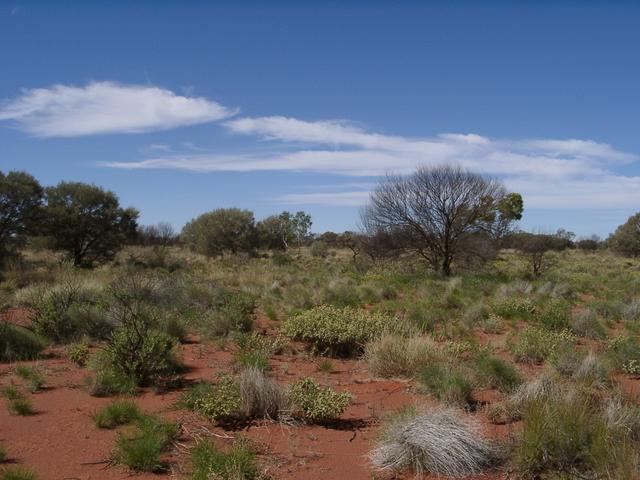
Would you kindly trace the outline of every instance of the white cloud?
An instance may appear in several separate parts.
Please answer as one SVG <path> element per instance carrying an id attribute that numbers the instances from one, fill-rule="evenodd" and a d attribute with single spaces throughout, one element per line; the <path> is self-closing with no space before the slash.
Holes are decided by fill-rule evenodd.
<path id="1" fill-rule="evenodd" d="M 110 82 L 94 82 L 82 87 L 56 85 L 49 88 L 25 89 L 20 96 L 0 105 L 0 120 L 15 121 L 19 127 L 32 135 L 42 137 L 72 137 L 98 134 L 121 133 L 137 133 L 160 130 L 221 120 L 231 116 L 236 113 L 215 102 L 202 97 L 189 97 L 177 95 L 169 90 L 151 86 L 126 85 Z"/>
<path id="2" fill-rule="evenodd" d="M 278 148 L 256 153 L 222 155 L 203 152 L 160 156 L 135 162 L 114 162 L 105 165 L 116 168 L 136 169 L 159 168 L 188 170 L 198 172 L 233 171 L 287 171 L 310 172 L 357 177 L 383 175 L 388 172 L 409 173 L 420 165 L 458 164 L 477 172 L 502 178 L 509 189 L 522 193 L 527 207 L 548 208 L 578 208 L 631 207 L 640 203 L 640 178 L 615 173 L 616 166 L 638 162 L 639 156 L 617 150 L 610 145 L 589 140 L 569 139 L 527 139 L 523 140 L 493 139 L 474 134 L 447 133 L 432 137 L 416 138 L 372 133 L 345 120 L 312 122 L 276 116 L 234 119 L 223 123 L 231 132 L 259 137 L 275 143 Z M 330 191 L 284 195 L 278 200 L 287 203 L 309 203 L 333 205 L 359 205 L 365 203 L 368 191 L 350 189 L 342 192 Z"/>

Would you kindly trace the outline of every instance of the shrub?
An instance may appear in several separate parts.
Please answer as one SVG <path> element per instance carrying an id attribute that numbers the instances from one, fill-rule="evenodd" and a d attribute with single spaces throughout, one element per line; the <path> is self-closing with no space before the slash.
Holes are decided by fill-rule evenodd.
<path id="1" fill-rule="evenodd" d="M 508 318 L 530 318 L 536 311 L 535 306 L 532 301 L 525 297 L 510 296 L 496 300 L 491 304 L 491 308 L 496 315 Z"/>
<path id="2" fill-rule="evenodd" d="M 561 330 L 569 328 L 570 306 L 566 301 L 559 299 L 550 299 L 536 317 L 537 321 L 543 326 L 551 330 Z"/>
<path id="3" fill-rule="evenodd" d="M 0 463 L 4 463 L 7 460 L 8 456 L 6 449 L 4 447 L 0 446 Z"/>
<path id="4" fill-rule="evenodd" d="M 619 335 L 611 340 L 608 344 L 607 353 L 615 368 L 619 370 L 626 371 L 630 373 L 634 373 L 635 367 L 636 364 L 640 363 L 640 344 L 635 336 L 625 336 Z"/>
<path id="5" fill-rule="evenodd" d="M 512 352 L 518 361 L 534 363 L 541 363 L 553 354 L 564 348 L 570 348 L 575 339 L 569 331 L 553 332 L 546 329 L 534 326 L 528 326 L 520 334 L 516 343 L 512 347 Z"/>
<path id="6" fill-rule="evenodd" d="M 89 358 L 88 368 L 93 371 L 94 375 L 87 380 L 87 385 L 90 395 L 97 396 L 106 396 L 114 394 L 133 394 L 137 387 L 135 379 L 127 376 L 121 371 L 113 367 L 111 356 L 108 352 L 102 351 Z"/>
<path id="7" fill-rule="evenodd" d="M 214 309 L 207 310 L 199 321 L 199 328 L 205 336 L 212 337 L 223 337 L 228 335 L 233 332 L 249 332 L 253 326 L 253 313 L 255 309 L 255 299 L 252 295 L 242 292 L 238 293 L 224 292 Z"/>
<path id="8" fill-rule="evenodd" d="M 617 434 L 609 428 L 599 405 L 583 395 L 575 393 L 559 396 L 543 396 L 528 403 L 524 411 L 524 421 L 521 439 L 516 452 L 516 464 L 524 475 L 536 478 L 543 473 L 558 473 L 587 478 L 633 478 L 619 474 L 637 461 L 637 454 L 632 451 L 628 437 Z"/>
<path id="9" fill-rule="evenodd" d="M 597 340 L 602 339 L 606 337 L 606 329 L 599 320 L 595 312 L 588 308 L 576 311 L 571 317 L 570 325 L 572 332 L 581 337 Z"/>
<path id="10" fill-rule="evenodd" d="M 329 251 L 329 246 L 325 241 L 321 240 L 316 240 L 312 242 L 310 249 L 312 255 L 316 257 L 321 257 L 323 258 L 327 256 Z"/>
<path id="11" fill-rule="evenodd" d="M 196 391 L 192 392 L 192 400 L 195 410 L 199 411 L 202 415 L 215 420 L 225 420 L 234 417 L 237 413 L 241 403 L 240 389 L 236 380 L 232 377 L 228 375 L 221 375 L 215 385 L 209 388 L 201 387 Z"/>
<path id="12" fill-rule="evenodd" d="M 428 337 L 414 337 L 406 338 L 395 335 L 386 335 L 367 344 L 365 348 L 365 357 L 371 371 L 375 374 L 385 378 L 394 377 L 412 377 L 422 368 L 439 361 L 443 358 L 443 352 L 436 342 Z"/>
<path id="13" fill-rule="evenodd" d="M 441 409 L 429 412 L 420 412 L 413 410 L 403 412 L 393 418 L 384 426 L 376 447 L 369 455 L 375 469 L 398 471 L 413 470 L 418 477 L 427 474 L 461 477 L 480 473 L 497 459 L 496 449 L 480 435 L 478 426 L 461 418 L 453 410 Z"/>
<path id="14" fill-rule="evenodd" d="M 235 440 L 232 446 L 228 452 L 222 452 L 216 448 L 215 444 L 207 439 L 200 439 L 191 450 L 191 463 L 192 467 L 191 480 L 210 480 L 213 478 L 223 480 L 251 480 L 260 478 L 259 472 L 256 465 L 255 456 L 246 442 L 240 439 Z"/>
<path id="15" fill-rule="evenodd" d="M 448 403 L 453 403 L 467 406 L 473 404 L 472 393 L 472 385 L 466 374 L 461 369 L 445 364 L 436 364 L 422 369 L 419 374 L 418 379 L 422 388 L 427 392 L 431 394 L 438 399 Z"/>
<path id="16" fill-rule="evenodd" d="M 492 388 L 497 388 L 503 391 L 511 391 L 521 383 L 521 377 L 517 370 L 512 364 L 508 363 L 501 359 L 486 352 L 482 352 L 473 358 L 473 366 L 479 383 Z"/>
<path id="17" fill-rule="evenodd" d="M 0 361 L 5 362 L 32 360 L 37 358 L 46 345 L 43 339 L 26 328 L 10 324 L 8 322 L 0 321 Z"/>
<path id="18" fill-rule="evenodd" d="M 8 408 L 11 413 L 16 415 L 25 416 L 30 416 L 35 414 L 35 411 L 30 400 L 24 397 L 20 397 L 9 401 Z"/>
<path id="19" fill-rule="evenodd" d="M 369 313 L 363 310 L 350 307 L 339 308 L 327 305 L 323 305 L 291 316 L 284 323 L 282 328 L 285 335 L 294 339 L 311 342 L 316 352 L 327 352 L 339 355 L 349 355 L 362 350 L 366 342 L 378 337 L 392 325 L 391 318 L 383 314 L 377 313 Z"/>
<path id="20" fill-rule="evenodd" d="M 121 425 L 129 424 L 141 416 L 141 412 L 135 402 L 128 400 L 121 400 L 113 403 L 96 412 L 92 415 L 92 419 L 98 428 L 111 429 Z"/>
<path id="21" fill-rule="evenodd" d="M 20 467 L 13 467 L 13 468 L 6 470 L 2 473 L 2 480 L 37 480 L 37 475 L 30 470 Z"/>
<path id="22" fill-rule="evenodd" d="M 3 393 L 3 394 L 7 400 L 15 400 L 23 397 L 23 396 L 14 385 L 9 385 L 4 388 Z"/>
<path id="23" fill-rule="evenodd" d="M 70 345 L 67 349 L 67 355 L 69 359 L 78 366 L 82 367 L 85 366 L 89 358 L 90 352 L 88 343 L 83 342 L 79 342 Z"/>
<path id="24" fill-rule="evenodd" d="M 313 423 L 322 423 L 335 419 L 341 415 L 349 404 L 350 400 L 350 395 L 345 392 L 339 393 L 334 391 L 328 387 L 322 387 L 315 383 L 312 379 L 307 377 L 300 380 L 291 386 L 289 390 L 289 396 L 294 405 L 299 409 L 304 419 Z"/>
<path id="25" fill-rule="evenodd" d="M 162 455 L 178 433 L 180 425 L 165 421 L 154 416 L 143 415 L 136 420 L 136 432 L 119 434 L 116 443 L 116 460 L 120 463 L 135 471 L 161 472 L 166 470 L 166 463 L 162 461 Z"/>
<path id="26" fill-rule="evenodd" d="M 20 365 L 15 368 L 15 374 L 26 382 L 27 388 L 32 393 L 39 391 L 43 387 L 44 383 L 44 378 L 42 375 L 35 367 L 31 366 Z"/>

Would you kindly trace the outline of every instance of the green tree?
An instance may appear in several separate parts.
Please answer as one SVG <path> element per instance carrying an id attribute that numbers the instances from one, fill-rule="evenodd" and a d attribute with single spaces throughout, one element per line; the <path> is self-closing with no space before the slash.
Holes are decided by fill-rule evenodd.
<path id="1" fill-rule="evenodd" d="M 135 236 L 138 211 L 131 208 L 124 209 L 120 207 L 118 198 L 113 192 L 104 190 L 98 186 L 75 182 L 61 182 L 57 186 L 46 188 L 46 217 L 45 230 L 53 238 L 55 247 L 68 252 L 73 260 L 75 266 L 85 265 L 97 261 L 111 258 L 127 241 Z"/>
<path id="2" fill-rule="evenodd" d="M 311 216 L 300 210 L 294 214 L 284 210 L 281 214 L 268 217 L 258 223 L 257 227 L 260 244 L 268 248 L 278 248 L 287 250 L 294 241 L 300 246 L 309 235 L 312 223 Z"/>
<path id="3" fill-rule="evenodd" d="M 40 218 L 43 196 L 43 189 L 37 180 L 32 176 L 24 172 L 11 171 L 6 174 L 0 171 L 0 265 L 12 247 L 18 243 L 24 234 L 30 233 Z"/>
<path id="4" fill-rule="evenodd" d="M 235 208 L 222 208 L 203 214 L 186 224 L 182 232 L 182 239 L 187 246 L 199 253 L 210 256 L 222 255 L 226 250 L 235 254 L 241 252 L 252 252 L 256 245 L 256 227 L 253 213 L 249 211 Z"/>
<path id="5" fill-rule="evenodd" d="M 612 235 L 608 238 L 607 243 L 610 248 L 616 252 L 626 256 L 640 256 L 640 212 L 639 212 L 629 218 L 624 224 L 620 225 Z"/>

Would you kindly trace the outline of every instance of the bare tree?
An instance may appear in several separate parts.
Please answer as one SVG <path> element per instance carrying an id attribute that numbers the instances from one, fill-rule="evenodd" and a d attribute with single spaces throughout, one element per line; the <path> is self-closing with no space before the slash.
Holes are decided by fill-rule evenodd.
<path id="1" fill-rule="evenodd" d="M 387 176 L 372 193 L 369 205 L 362 211 L 362 223 L 368 233 L 387 231 L 402 235 L 406 246 L 421 255 L 437 270 L 446 276 L 450 275 L 453 261 L 463 255 L 468 255 L 476 251 L 474 245 L 478 245 L 480 240 L 496 241 L 507 233 L 513 221 L 520 219 L 523 209 L 521 196 L 516 193 L 508 193 L 502 183 L 465 170 L 459 167 L 440 166 L 436 167 L 420 167 L 410 176 Z M 477 249 L 479 255 L 485 249 Z"/>

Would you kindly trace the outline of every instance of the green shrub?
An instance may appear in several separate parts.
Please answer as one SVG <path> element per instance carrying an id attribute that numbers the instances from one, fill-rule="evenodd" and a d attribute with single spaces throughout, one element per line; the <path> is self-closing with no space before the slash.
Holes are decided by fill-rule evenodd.
<path id="1" fill-rule="evenodd" d="M 207 417 L 214 420 L 225 420 L 234 417 L 237 413 L 241 403 L 240 390 L 237 380 L 228 375 L 221 375 L 214 386 L 209 389 L 205 387 L 200 387 L 197 391 L 191 392 L 193 405 L 198 412 Z"/>
<path id="2" fill-rule="evenodd" d="M 135 471 L 160 472 L 166 471 L 167 467 L 166 463 L 162 460 L 162 456 L 179 431 L 179 425 L 171 422 L 166 422 L 156 416 L 144 415 L 136 419 L 136 431 L 119 434 L 116 443 L 116 460 L 120 463 Z"/>
<path id="3" fill-rule="evenodd" d="M 602 339 L 606 337 L 606 330 L 593 310 L 589 309 L 581 309 L 573 314 L 570 323 L 572 332 L 581 337 L 597 340 Z"/>
<path id="4" fill-rule="evenodd" d="M 22 327 L 10 324 L 8 322 L 0 321 L 0 361 L 5 362 L 32 360 L 37 358 L 45 347 L 46 343 L 44 339 L 27 329 Z"/>
<path id="5" fill-rule="evenodd" d="M 2 480 L 37 480 L 37 475 L 30 470 L 26 469 L 22 467 L 13 467 L 13 468 L 6 470 L 2 473 Z"/>
<path id="6" fill-rule="evenodd" d="M 40 372 L 36 368 L 32 366 L 20 365 L 15 368 L 15 374 L 26 382 L 27 389 L 33 393 L 41 390 L 44 384 L 44 378 Z"/>
<path id="7" fill-rule="evenodd" d="M 511 349 L 514 356 L 518 361 L 534 363 L 541 363 L 552 355 L 557 353 L 560 349 L 570 348 L 575 340 L 574 336 L 568 331 L 555 332 L 542 328 L 534 326 L 527 326 L 520 334 L 516 342 Z"/>
<path id="8" fill-rule="evenodd" d="M 531 317 L 535 313 L 536 309 L 535 306 L 531 300 L 525 297 L 510 296 L 502 299 L 496 300 L 490 305 L 495 314 L 507 318 L 522 318 L 526 319 Z"/>
<path id="9" fill-rule="evenodd" d="M 339 355 L 348 355 L 361 351 L 367 342 L 378 337 L 386 330 L 392 327 L 392 318 L 381 313 L 370 313 L 356 308 L 348 307 L 340 308 L 327 305 L 323 305 L 291 316 L 284 322 L 282 330 L 285 335 L 291 338 L 310 342 L 316 352 L 324 352 Z"/>
<path id="10" fill-rule="evenodd" d="M 350 402 L 350 395 L 345 392 L 339 393 L 334 391 L 328 387 L 322 387 L 315 383 L 312 379 L 307 377 L 300 380 L 291 386 L 289 390 L 289 397 L 294 404 L 300 411 L 304 419 L 313 423 L 321 423 L 336 419 L 342 414 Z"/>
<path id="11" fill-rule="evenodd" d="M 141 416 L 141 411 L 134 401 L 126 400 L 119 400 L 103 408 L 92 415 L 92 419 L 98 428 L 111 429 L 121 425 L 129 424 Z"/>
<path id="12" fill-rule="evenodd" d="M 422 388 L 436 398 L 447 403 L 458 404 L 462 406 L 468 406 L 473 404 L 472 391 L 472 385 L 465 372 L 450 365 L 442 364 L 436 364 L 422 369 L 418 375 L 418 379 Z"/>
<path id="13" fill-rule="evenodd" d="M 627 371 L 632 374 L 636 364 L 640 363 L 640 344 L 638 341 L 636 336 L 629 336 L 619 335 L 612 339 L 608 344 L 607 353 L 615 368 L 621 371 Z"/>
<path id="14" fill-rule="evenodd" d="M 536 320 L 543 326 L 551 330 L 563 330 L 569 328 L 570 310 L 570 306 L 568 302 L 560 299 L 550 299 L 536 316 Z"/>
<path id="15" fill-rule="evenodd" d="M 9 412 L 16 415 L 25 416 L 30 416 L 36 413 L 30 400 L 26 398 L 20 397 L 9 401 L 8 406 Z"/>
<path id="16" fill-rule="evenodd" d="M 599 406 L 583 395 L 573 394 L 559 396 L 543 396 L 530 402 L 525 408 L 523 415 L 524 421 L 521 439 L 516 451 L 516 464 L 525 477 L 537 478 L 543 473 L 558 473 L 580 478 L 635 478 L 634 474 L 627 476 L 629 468 L 637 464 L 638 456 L 631 444 L 629 437 L 611 429 Z"/>
<path id="17" fill-rule="evenodd" d="M 211 441 L 207 439 L 200 439 L 191 450 L 191 463 L 192 467 L 191 480 L 210 480 L 213 478 L 223 480 L 252 480 L 260 478 L 259 472 L 256 463 L 255 456 L 245 441 L 239 439 L 235 440 L 232 446 L 228 452 L 223 452 L 216 448 L 215 444 Z"/>
<path id="18" fill-rule="evenodd" d="M 486 352 L 476 355 L 472 362 L 473 366 L 479 383 L 492 388 L 496 388 L 502 391 L 512 391 L 515 387 L 519 385 L 521 381 L 521 377 L 517 369 L 511 364 L 501 359 Z"/>
<path id="19" fill-rule="evenodd" d="M 67 349 L 67 355 L 70 360 L 78 366 L 82 367 L 85 366 L 89 358 L 90 352 L 88 343 L 82 342 L 78 342 L 70 345 Z"/>
<path id="20" fill-rule="evenodd" d="M 3 393 L 3 394 L 7 400 L 15 400 L 23 397 L 23 396 L 14 385 L 9 385 L 4 388 Z"/>
<path id="21" fill-rule="evenodd" d="M 6 449 L 4 447 L 0 446 L 0 463 L 4 463 L 7 460 L 8 456 Z"/>
<path id="22" fill-rule="evenodd" d="M 95 374 L 87 379 L 87 385 L 90 395 L 95 396 L 106 396 L 116 394 L 131 394 L 135 393 L 137 386 L 135 379 L 127 376 L 121 370 L 117 369 L 113 366 L 111 355 L 107 351 L 102 351 L 90 357 L 88 364 L 89 369 Z"/>
<path id="23" fill-rule="evenodd" d="M 253 313 L 255 309 L 255 297 L 247 293 L 242 292 L 236 293 L 228 292 L 224 292 L 217 301 L 213 308 L 206 311 L 197 322 L 200 330 L 204 336 L 211 338 L 224 337 L 234 332 L 250 332 L 253 326 Z"/>

